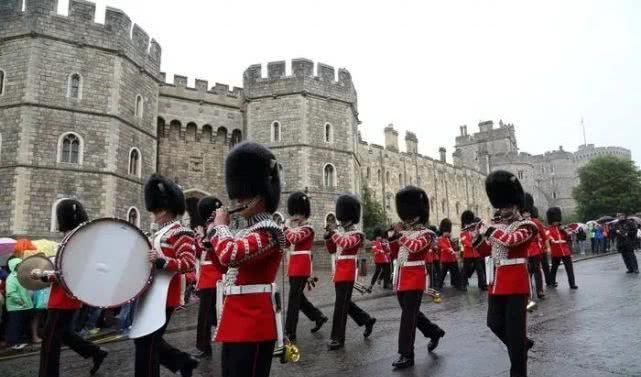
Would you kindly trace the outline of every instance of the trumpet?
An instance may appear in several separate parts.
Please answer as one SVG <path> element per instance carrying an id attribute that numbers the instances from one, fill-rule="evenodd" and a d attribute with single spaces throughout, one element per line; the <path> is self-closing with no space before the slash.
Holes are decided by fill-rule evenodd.
<path id="1" fill-rule="evenodd" d="M 297 362 L 301 359 L 301 354 L 299 349 L 297 345 L 287 339 L 282 347 L 275 349 L 272 356 L 279 358 L 281 363 L 284 364 L 290 362 Z"/>
<path id="2" fill-rule="evenodd" d="M 462 231 L 466 231 L 471 230 L 477 227 L 483 223 L 480 220 L 479 222 L 475 222 L 470 224 L 465 227 L 462 228 Z"/>

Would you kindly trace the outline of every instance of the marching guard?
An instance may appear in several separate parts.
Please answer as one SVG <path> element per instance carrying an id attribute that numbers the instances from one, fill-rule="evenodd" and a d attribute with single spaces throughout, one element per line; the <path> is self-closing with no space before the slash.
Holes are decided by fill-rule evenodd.
<path id="1" fill-rule="evenodd" d="M 352 302 L 351 298 L 354 285 L 357 275 L 357 254 L 364 240 L 364 234 L 354 228 L 360 222 L 361 205 L 359 200 L 352 196 L 347 194 L 339 196 L 336 205 L 336 217 L 344 231 L 339 231 L 331 226 L 325 236 L 327 249 L 330 254 L 334 254 L 334 273 L 333 279 L 335 286 L 336 297 L 334 309 L 332 325 L 331 340 L 328 346 L 329 350 L 337 350 L 344 347 L 347 316 L 351 317 L 359 327 L 366 326 L 363 335 L 367 339 L 371 334 L 376 320 Z"/>
<path id="2" fill-rule="evenodd" d="M 438 345 L 445 332 L 438 326 L 430 321 L 420 310 L 421 301 L 427 286 L 427 278 L 425 264 L 425 254 L 429 252 L 436 235 L 425 227 L 429 219 L 429 203 L 427 194 L 421 189 L 413 186 L 407 186 L 396 194 L 396 205 L 398 214 L 408 229 L 400 232 L 398 261 L 394 271 L 394 288 L 397 293 L 397 297 L 402 310 L 399 330 L 398 347 L 399 359 L 392 364 L 395 369 L 404 369 L 414 365 L 414 344 L 417 327 L 425 337 L 430 338 L 427 351 L 432 352 Z"/>
<path id="3" fill-rule="evenodd" d="M 548 227 L 546 233 L 546 237 L 550 246 L 552 258 L 552 262 L 550 276 L 550 281 L 553 287 L 557 287 L 556 276 L 559 265 L 563 261 L 567 276 L 569 285 L 571 289 L 579 289 L 575 282 L 575 278 L 573 270 L 573 264 L 571 254 L 570 241 L 570 237 L 566 230 L 561 226 L 562 216 L 562 210 L 558 207 L 553 207 L 548 209 L 546 214 L 548 223 Z"/>
<path id="4" fill-rule="evenodd" d="M 223 208 L 217 209 L 214 220 L 208 225 L 207 235 L 214 251 L 222 265 L 228 268 L 222 282 L 218 284 L 217 302 L 221 306 L 215 340 L 222 344 L 221 365 L 223 377 L 269 377 L 276 340 L 282 340 L 282 323 L 276 314 L 277 304 L 276 279 L 286 242 L 282 228 L 274 222 L 272 215 L 278 207 L 281 189 L 278 165 L 275 156 L 268 148 L 253 142 L 243 142 L 232 149 L 225 160 L 225 182 L 229 198 L 239 204 L 235 209 L 246 221 L 246 227 L 232 235 L 229 225 L 230 221 L 229 212 Z"/>
<path id="5" fill-rule="evenodd" d="M 461 214 L 461 226 L 463 230 L 461 231 L 460 236 L 461 245 L 463 250 L 463 277 L 465 281 L 465 286 L 467 286 L 472 275 L 476 272 L 479 289 L 484 291 L 488 289 L 487 286 L 484 267 L 484 262 L 478 251 L 472 245 L 472 241 L 473 233 L 467 228 L 475 224 L 475 216 L 473 212 L 468 209 Z"/>
<path id="6" fill-rule="evenodd" d="M 376 268 L 371 280 L 369 290 L 371 291 L 374 285 L 378 280 L 382 280 L 384 289 L 388 289 L 391 288 L 391 253 L 389 245 L 385 238 L 385 231 L 380 225 L 374 229 L 374 239 L 372 242 L 371 251 L 374 256 L 374 261 Z"/>
<path id="7" fill-rule="evenodd" d="M 81 302 L 69 296 L 62 286 L 58 282 L 56 272 L 52 271 L 42 271 L 34 270 L 31 277 L 52 283 L 48 304 L 47 318 L 43 333 L 43 339 L 40 352 L 39 377 L 59 377 L 61 345 L 63 344 L 67 346 L 85 359 L 93 358 L 93 365 L 89 374 L 94 375 L 98 370 L 109 352 L 82 337 L 73 331 L 72 326 L 74 314 L 82 306 Z M 72 199 L 64 199 L 58 205 L 56 212 L 56 217 L 58 225 L 58 230 L 64 233 L 63 242 L 69 236 L 70 232 L 83 223 L 88 221 L 88 217 L 84 208 L 79 201 Z"/>
<path id="8" fill-rule="evenodd" d="M 303 312 L 315 325 L 310 331 L 315 334 L 329 319 L 307 299 L 304 293 L 308 280 L 312 275 L 312 249 L 314 238 L 314 229 L 307 221 L 311 213 L 311 209 L 309 196 L 303 192 L 294 192 L 289 196 L 288 201 L 289 226 L 285 227 L 284 232 L 288 247 L 292 247 L 289 252 L 288 273 L 290 285 L 285 331 L 289 341 L 295 342 L 299 311 Z"/>
<path id="9" fill-rule="evenodd" d="M 200 298 L 197 325 L 197 336 L 196 347 L 198 351 L 194 356 L 198 358 L 211 357 L 212 353 L 212 326 L 217 326 L 216 301 L 216 286 L 218 282 L 226 272 L 226 268 L 221 265 L 217 257 L 213 252 L 209 241 L 204 235 L 197 238 L 197 247 L 201 258 L 199 275 L 196 287 Z M 217 198 L 210 195 L 199 200 L 197 208 L 200 219 L 206 220 L 210 218 L 218 208 L 222 208 L 223 203 Z"/>
<path id="10" fill-rule="evenodd" d="M 452 228 L 452 222 L 446 218 L 441 221 L 439 228 L 441 234 L 438 240 L 438 245 L 440 252 L 441 273 L 438 280 L 438 287 L 439 289 L 443 287 L 445 278 L 448 272 L 450 273 L 450 281 L 452 286 L 460 290 L 466 290 L 463 284 L 464 283 L 459 269 L 456 251 L 454 249 L 450 239 Z"/>
<path id="11" fill-rule="evenodd" d="M 196 244 L 194 232 L 190 229 L 183 227 L 178 218 L 185 213 L 185 197 L 179 186 L 169 179 L 154 173 L 145 183 L 144 192 L 146 209 L 153 214 L 154 223 L 158 225 L 158 230 L 152 237 L 152 249 L 149 253 L 149 258 L 156 269 L 170 273 L 174 273 L 168 287 L 165 312 L 166 320 L 164 325 L 150 334 L 134 339 L 135 349 L 135 377 L 160 377 L 160 364 L 175 373 L 180 372 L 183 377 L 190 377 L 199 363 L 189 354 L 179 350 L 167 343 L 163 338 L 170 319 L 176 308 L 184 304 L 185 279 L 184 274 L 194 270 L 196 263 Z M 136 321 L 134 316 L 134 327 Z"/>
<path id="12" fill-rule="evenodd" d="M 486 249 L 490 247 L 495 271 L 487 271 L 491 275 L 489 290 L 487 325 L 492 331 L 507 347 L 511 364 L 510 377 L 527 377 L 527 353 L 534 343 L 526 337 L 527 313 L 526 307 L 529 299 L 530 287 L 527 263 L 527 253 L 529 244 L 537 233 L 537 227 L 532 221 L 523 220 L 518 210 L 523 206 L 524 192 L 517 177 L 506 171 L 499 170 L 491 173 L 486 180 L 486 191 L 492 206 L 500 210 L 500 220 L 494 222 L 490 225 L 481 224 L 476 228 L 475 246 Z"/>
<path id="13" fill-rule="evenodd" d="M 538 299 L 545 299 L 545 294 L 543 284 L 542 261 L 543 255 L 545 251 L 543 246 L 546 242 L 546 233 L 545 228 L 538 218 L 538 210 L 534 205 L 534 200 L 531 194 L 527 193 L 525 195 L 525 205 L 522 214 L 525 219 L 533 222 L 537 228 L 537 233 L 530 243 L 528 250 L 528 267 L 530 275 L 534 277 L 536 292 Z"/>

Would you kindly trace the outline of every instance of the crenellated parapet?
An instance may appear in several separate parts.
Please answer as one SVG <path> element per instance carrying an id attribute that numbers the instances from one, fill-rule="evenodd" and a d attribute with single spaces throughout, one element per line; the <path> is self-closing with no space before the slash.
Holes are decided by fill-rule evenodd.
<path id="1" fill-rule="evenodd" d="M 188 77 L 183 75 L 175 74 L 172 82 L 167 81 L 165 72 L 161 72 L 160 77 L 162 81 L 160 88 L 160 95 L 196 101 L 200 101 L 234 107 L 240 107 L 244 97 L 243 88 L 233 87 L 232 89 L 228 84 L 216 83 L 209 88 L 209 81 L 196 78 L 194 87 L 188 85 Z"/>
<path id="2" fill-rule="evenodd" d="M 339 69 L 337 78 L 334 67 L 317 62 L 317 74 L 314 76 L 314 62 L 307 59 L 292 59 L 291 64 L 291 75 L 286 75 L 286 61 L 280 61 L 267 63 L 267 77 L 262 76 L 262 66 L 258 64 L 252 65 L 245 70 L 243 77 L 245 94 L 246 98 L 251 99 L 298 94 L 311 95 L 350 103 L 356 106 L 357 96 L 352 80 L 351 74 L 344 68 Z"/>
<path id="3" fill-rule="evenodd" d="M 83 47 L 93 47 L 103 50 L 109 51 L 130 59 L 134 63 L 154 76 L 159 74 L 161 59 L 161 47 L 155 40 L 151 39 L 142 27 L 132 23 L 131 19 L 122 10 L 106 7 L 105 24 L 95 23 L 96 7 L 94 3 L 81 0 L 70 0 L 68 16 L 57 14 L 57 0 L 26 0 L 24 12 L 22 8 L 23 0 L 0 0 L 0 40 L 20 38 L 20 36 L 49 38 Z"/>

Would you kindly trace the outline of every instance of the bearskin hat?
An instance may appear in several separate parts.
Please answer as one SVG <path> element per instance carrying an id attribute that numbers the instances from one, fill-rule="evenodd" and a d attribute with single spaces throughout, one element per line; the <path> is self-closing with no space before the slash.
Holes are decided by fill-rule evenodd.
<path id="1" fill-rule="evenodd" d="M 512 173 L 502 170 L 498 170 L 491 173 L 486 179 L 486 192 L 493 207 L 498 209 L 516 206 L 519 208 L 523 208 L 524 196 L 524 191 L 517 177 Z"/>
<path id="2" fill-rule="evenodd" d="M 310 202 L 309 196 L 303 192 L 295 192 L 290 195 L 287 202 L 288 214 L 291 216 L 298 215 L 302 215 L 306 218 L 309 218 L 311 213 Z"/>
<path id="3" fill-rule="evenodd" d="M 268 148 L 260 144 L 253 142 L 243 142 L 234 147 L 229 153 L 225 162 L 225 180 L 226 186 L 230 199 L 248 199 L 258 196 L 262 197 L 265 202 L 266 208 L 269 213 L 275 212 L 279 204 L 281 189 L 278 164 L 274 155 Z"/>
<path id="4" fill-rule="evenodd" d="M 534 206 L 534 200 L 533 196 L 529 193 L 526 192 L 524 195 L 524 201 L 523 208 L 521 208 L 521 212 L 527 212 L 531 214 Z"/>
<path id="5" fill-rule="evenodd" d="M 426 192 L 420 188 L 413 186 L 406 186 L 406 187 L 397 192 L 395 198 L 397 213 L 402 220 L 410 220 L 418 217 L 421 224 L 422 223 L 427 223 L 429 219 L 429 201 Z"/>
<path id="6" fill-rule="evenodd" d="M 203 223 L 207 221 L 215 211 L 223 206 L 223 203 L 217 198 L 213 196 L 208 196 L 201 198 L 198 202 L 197 207 L 197 211 L 199 216 Z"/>
<path id="7" fill-rule="evenodd" d="M 345 222 L 349 221 L 353 224 L 356 224 L 360 222 L 361 208 L 361 204 L 359 200 L 355 197 L 348 194 L 344 194 L 339 196 L 336 203 L 336 216 L 337 220 L 341 222 Z"/>
<path id="8" fill-rule="evenodd" d="M 448 218 L 444 218 L 441 222 L 439 228 L 440 233 L 451 233 L 452 229 L 452 223 Z"/>
<path id="9" fill-rule="evenodd" d="M 533 206 L 530 214 L 532 218 L 538 219 L 539 217 L 539 212 L 537 207 L 535 206 Z"/>
<path id="10" fill-rule="evenodd" d="M 475 214 L 470 210 L 466 210 L 462 213 L 461 218 L 461 226 L 464 227 L 471 224 L 475 222 Z"/>
<path id="11" fill-rule="evenodd" d="M 66 232 L 73 230 L 81 224 L 88 221 L 88 216 L 84 208 L 80 202 L 74 199 L 65 199 L 58 203 L 56 210 L 56 215 L 59 231 Z"/>
<path id="12" fill-rule="evenodd" d="M 376 226 L 373 231 L 373 235 L 374 239 L 379 238 L 386 238 L 386 229 L 382 226 L 378 225 L 380 226 Z"/>
<path id="13" fill-rule="evenodd" d="M 558 207 L 552 207 L 547 210 L 546 215 L 548 224 L 552 224 L 558 222 L 560 223 L 562 220 L 562 212 L 560 208 Z"/>
<path id="14" fill-rule="evenodd" d="M 183 215 L 186 208 L 185 197 L 180 187 L 170 179 L 157 174 L 152 174 L 145 184 L 144 191 L 146 210 L 152 212 L 162 210 L 166 210 L 178 216 Z"/>

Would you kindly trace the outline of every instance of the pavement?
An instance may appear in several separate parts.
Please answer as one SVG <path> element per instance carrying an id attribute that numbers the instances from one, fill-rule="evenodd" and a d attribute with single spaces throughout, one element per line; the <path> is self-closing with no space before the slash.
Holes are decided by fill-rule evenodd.
<path id="1" fill-rule="evenodd" d="M 330 329 L 329 323 L 317 334 L 310 334 L 311 323 L 302 315 L 299 323 L 298 342 L 302 355 L 301 362 L 282 365 L 275 358 L 271 375 L 275 377 L 394 376 L 473 377 L 508 376 L 509 363 L 505 348 L 484 325 L 488 298 L 475 287 L 476 279 L 472 278 L 472 286 L 466 294 L 446 287 L 443 291 L 443 304 L 434 304 L 426 297 L 422 306 L 423 313 L 448 332 L 433 355 L 426 352 L 427 340 L 417 333 L 415 368 L 393 372 L 390 364 L 396 359 L 397 338 L 400 312 L 395 296 L 378 288 L 372 295 L 362 296 L 355 293 L 357 303 L 378 320 L 372 336 L 365 340 L 360 329 L 350 319 L 348 323 L 346 348 L 332 353 L 326 350 Z M 638 298 L 641 276 L 626 273 L 620 256 L 615 254 L 578 262 L 574 268 L 579 291 L 570 291 L 562 267 L 557 277 L 560 287 L 547 291 L 547 297 L 528 318 L 528 334 L 536 343 L 529 358 L 529 376 L 602 377 L 641 376 L 641 359 L 637 356 L 641 347 L 641 302 Z M 133 376 L 133 342 L 125 340 L 102 345 L 111 352 L 97 376 Z M 196 306 L 180 312 L 173 318 L 165 340 L 186 351 L 194 351 Z M 0 377 L 37 376 L 37 355 L 24 355 L 19 358 L 0 361 Z M 62 353 L 62 376 L 87 376 L 91 363 L 68 350 Z M 331 317 L 333 301 L 333 288 L 330 282 L 321 280 L 319 286 L 309 293 L 309 298 L 327 315 Z M 216 344 L 214 357 L 201 363 L 194 376 L 220 376 L 219 348 Z M 160 376 L 173 376 L 170 372 L 163 369 Z"/>

